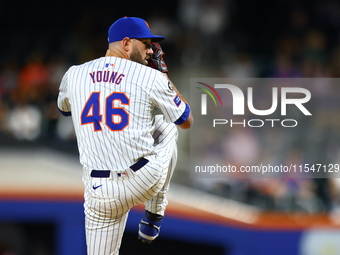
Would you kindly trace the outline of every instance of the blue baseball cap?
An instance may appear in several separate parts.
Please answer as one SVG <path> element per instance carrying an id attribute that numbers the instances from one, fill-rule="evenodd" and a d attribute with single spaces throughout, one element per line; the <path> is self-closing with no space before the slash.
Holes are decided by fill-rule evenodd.
<path id="1" fill-rule="evenodd" d="M 114 22 L 110 27 L 108 31 L 108 43 L 119 41 L 123 40 L 126 37 L 133 39 L 134 38 L 149 38 L 153 41 L 160 41 L 165 39 L 165 37 L 163 36 L 153 35 L 147 22 L 144 20 L 140 18 L 134 17 L 123 17 Z"/>

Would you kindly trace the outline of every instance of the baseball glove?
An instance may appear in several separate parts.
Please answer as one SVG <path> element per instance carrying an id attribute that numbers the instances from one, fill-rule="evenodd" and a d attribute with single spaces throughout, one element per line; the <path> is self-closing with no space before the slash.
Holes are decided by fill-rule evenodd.
<path id="1" fill-rule="evenodd" d="M 168 73 L 168 69 L 166 64 L 163 58 L 165 54 L 162 49 L 159 43 L 155 42 L 151 42 L 151 47 L 154 53 L 153 54 L 148 60 L 148 64 L 150 67 L 160 71 L 164 73 Z"/>

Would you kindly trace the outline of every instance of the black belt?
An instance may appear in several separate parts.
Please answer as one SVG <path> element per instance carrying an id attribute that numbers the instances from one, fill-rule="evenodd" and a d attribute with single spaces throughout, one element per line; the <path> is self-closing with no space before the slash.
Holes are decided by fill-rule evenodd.
<path id="1" fill-rule="evenodd" d="M 101 178 L 108 178 L 110 175 L 111 171 L 109 170 L 93 170 L 92 169 L 90 177 Z M 144 158 L 139 159 L 136 163 L 131 166 L 130 165 L 130 169 L 134 171 L 135 172 L 137 171 L 144 166 L 149 162 L 149 160 Z"/>

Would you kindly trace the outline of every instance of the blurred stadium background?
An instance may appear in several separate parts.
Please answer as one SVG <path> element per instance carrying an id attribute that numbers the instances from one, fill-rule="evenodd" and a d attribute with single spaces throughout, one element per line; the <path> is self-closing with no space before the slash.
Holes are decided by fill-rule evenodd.
<path id="1" fill-rule="evenodd" d="M 0 232 L 0 255 L 54 255 L 85 254 L 82 203 L 81 167 L 78 162 L 78 153 L 71 120 L 61 116 L 56 106 L 56 99 L 61 78 L 68 67 L 105 55 L 107 30 L 113 21 L 123 16 L 137 16 L 147 20 L 153 32 L 168 37 L 162 44 L 171 79 L 188 99 L 190 78 L 204 77 L 265 78 L 340 77 L 340 2 L 335 0 L 260 0 L 256 1 L 238 0 L 183 0 L 108 2 L 66 1 L 50 2 L 28 1 L 20 3 L 2 0 L 0 4 Z M 180 158 L 169 197 L 170 205 L 160 239 L 148 248 L 137 243 L 135 234 L 143 207 L 131 211 L 122 247 L 121 254 L 188 254 L 240 255 L 259 254 L 340 255 L 339 235 L 340 183 L 338 178 L 310 179 L 275 179 L 254 184 L 245 180 L 236 180 L 207 187 L 189 177 L 188 168 L 189 131 L 181 131 L 179 145 Z M 313 139 L 311 144 L 301 146 L 297 136 L 296 149 L 287 155 L 292 162 L 323 155 L 323 159 L 339 163 L 340 154 L 339 89 L 321 85 L 314 92 L 328 102 L 327 109 L 319 114 L 320 125 L 312 135 Z M 273 135 L 270 139 L 276 146 L 284 148 L 290 140 Z M 301 125 L 298 133 L 303 134 L 308 127 Z M 322 117 L 327 114 L 331 121 L 324 123 Z M 256 137 L 245 137 L 253 142 Z"/>

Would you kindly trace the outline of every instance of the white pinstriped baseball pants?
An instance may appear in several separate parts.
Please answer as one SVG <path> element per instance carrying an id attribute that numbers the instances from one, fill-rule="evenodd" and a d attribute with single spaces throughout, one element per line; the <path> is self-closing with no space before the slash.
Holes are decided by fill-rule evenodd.
<path id="1" fill-rule="evenodd" d="M 111 172 L 110 178 L 94 178 L 90 177 L 90 171 L 84 168 L 83 179 L 85 187 L 85 204 L 84 202 L 87 251 L 88 255 L 118 255 L 129 211 L 134 206 L 141 203 L 145 203 L 145 209 L 153 213 L 163 215 L 167 204 L 165 194 L 169 188 L 171 178 L 174 171 L 177 160 L 177 148 L 176 143 L 178 134 L 176 124 L 163 122 L 163 115 L 156 115 L 156 129 L 154 137 L 158 142 L 156 146 L 157 156 L 147 157 L 150 162 L 135 173 L 130 168 L 125 171 L 125 175 L 118 176 L 118 172 Z M 94 190 L 93 186 L 101 186 Z M 138 227 L 136 225 L 136 236 Z"/>

